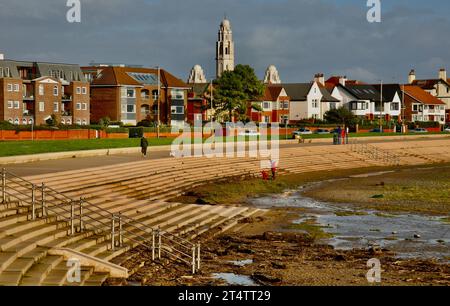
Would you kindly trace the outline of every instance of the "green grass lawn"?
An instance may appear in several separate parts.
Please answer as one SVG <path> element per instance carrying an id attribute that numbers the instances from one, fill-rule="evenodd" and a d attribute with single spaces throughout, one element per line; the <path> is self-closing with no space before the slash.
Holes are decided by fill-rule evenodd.
<path id="1" fill-rule="evenodd" d="M 87 150 L 120 148 L 133 147 L 138 147 L 140 144 L 140 139 L 92 139 L 90 140 L 65 140 L 43 141 L 22 141 L 0 142 L 0 157 L 22 155 L 57 152 L 78 151 Z M 170 138 L 152 139 L 148 139 L 150 146 L 170 145 L 174 139 Z"/>

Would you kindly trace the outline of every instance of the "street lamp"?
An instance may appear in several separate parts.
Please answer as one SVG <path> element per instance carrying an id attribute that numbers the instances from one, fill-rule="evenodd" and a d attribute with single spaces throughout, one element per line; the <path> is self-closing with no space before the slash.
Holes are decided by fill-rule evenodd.
<path id="1" fill-rule="evenodd" d="M 157 137 L 159 140 L 160 136 L 160 93 L 161 89 L 160 78 L 160 68 L 161 67 L 157 66 L 158 74 L 158 79 L 157 104 Z"/>
<path id="2" fill-rule="evenodd" d="M 380 85 L 381 83 L 380 90 L 380 118 L 379 122 L 380 126 L 380 133 L 384 132 L 383 131 L 382 119 L 384 106 L 383 97 L 383 80 L 380 80 Z"/>

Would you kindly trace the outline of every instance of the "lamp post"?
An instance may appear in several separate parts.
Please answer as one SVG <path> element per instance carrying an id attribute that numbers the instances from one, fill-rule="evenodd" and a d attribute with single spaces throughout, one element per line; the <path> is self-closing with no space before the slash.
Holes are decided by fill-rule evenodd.
<path id="1" fill-rule="evenodd" d="M 380 118 L 379 122 L 380 126 L 380 133 L 383 133 L 383 129 L 382 120 L 384 104 L 383 99 L 383 82 L 384 81 L 380 80 L 381 87 L 380 88 Z"/>
<path id="2" fill-rule="evenodd" d="M 157 66 L 158 74 L 158 79 L 157 104 L 157 137 L 159 140 L 160 136 L 160 94 L 161 90 L 160 75 L 160 68 L 161 67 Z"/>

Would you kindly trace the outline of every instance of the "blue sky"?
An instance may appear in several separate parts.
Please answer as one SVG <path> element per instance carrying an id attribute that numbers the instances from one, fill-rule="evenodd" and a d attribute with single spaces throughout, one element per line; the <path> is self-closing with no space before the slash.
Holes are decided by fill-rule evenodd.
<path id="1" fill-rule="evenodd" d="M 236 62 L 251 65 L 262 79 L 266 67 L 271 64 L 276 65 L 284 82 L 306 82 L 311 80 L 314 74 L 320 72 L 328 76 L 336 74 L 371 82 L 382 79 L 386 82 L 404 82 L 410 69 L 415 68 L 419 77 L 436 77 L 439 69 L 443 67 L 450 69 L 450 43 L 448 31 L 450 27 L 450 2 L 443 0 L 382 0 L 382 22 L 378 24 L 369 24 L 366 19 L 367 8 L 365 0 L 147 0 L 82 0 L 82 24 L 70 24 L 65 20 L 66 0 L 0 0 L 0 52 L 13 59 L 52 61 L 86 64 L 92 61 L 147 65 L 161 65 L 182 79 L 186 79 L 191 68 L 196 64 L 201 64 L 210 79 L 215 73 L 215 42 L 220 22 L 225 12 L 231 21 L 236 45 Z"/>

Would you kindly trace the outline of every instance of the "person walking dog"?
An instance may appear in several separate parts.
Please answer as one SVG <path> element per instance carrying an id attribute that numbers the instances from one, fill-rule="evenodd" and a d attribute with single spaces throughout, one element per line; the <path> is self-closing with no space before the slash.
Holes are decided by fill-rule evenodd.
<path id="1" fill-rule="evenodd" d="M 144 157 L 148 156 L 147 155 L 148 144 L 148 140 L 144 137 L 141 138 L 141 143 L 140 143 L 142 155 Z"/>

